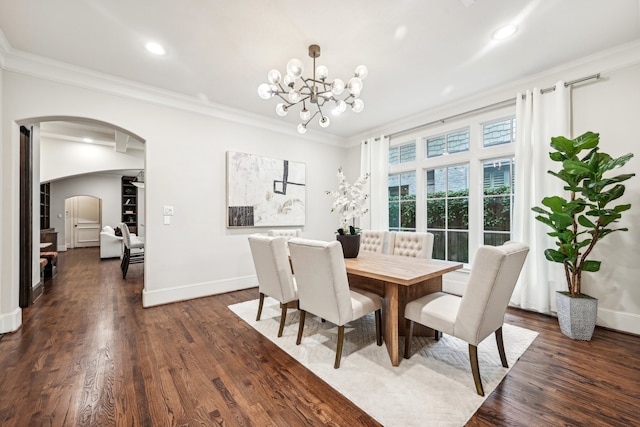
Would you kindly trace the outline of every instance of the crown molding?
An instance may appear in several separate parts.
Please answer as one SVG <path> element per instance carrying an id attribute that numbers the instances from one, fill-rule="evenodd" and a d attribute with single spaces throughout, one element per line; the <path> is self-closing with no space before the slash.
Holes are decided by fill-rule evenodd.
<path id="1" fill-rule="evenodd" d="M 11 46 L 5 36 L 2 30 L 0 28 L 0 67 L 4 68 L 5 60 L 6 56 L 8 55 L 11 50 Z"/>
<path id="2" fill-rule="evenodd" d="M 262 116 L 226 106 L 205 101 L 159 88 L 68 64 L 13 49 L 0 30 L 0 67 L 7 71 L 86 89 L 93 90 L 125 98 L 177 109 L 244 125 L 300 138 L 317 143 L 340 147 L 344 147 L 346 139 L 317 131 L 308 131 L 305 135 L 301 135 L 289 125 L 282 122 L 276 122 Z"/>
<path id="3" fill-rule="evenodd" d="M 428 122 L 502 101 L 510 97 L 515 97 L 517 93 L 532 88 L 537 85 L 541 87 L 549 87 L 556 83 L 559 78 L 565 81 L 583 77 L 589 74 L 599 73 L 603 76 L 621 69 L 640 64 L 640 39 L 639 39 L 561 65 L 537 74 L 528 76 L 473 95 L 461 100 L 456 100 L 384 125 L 366 132 L 349 138 L 345 146 L 349 148 L 359 145 L 360 141 L 373 137 L 401 132 Z"/>

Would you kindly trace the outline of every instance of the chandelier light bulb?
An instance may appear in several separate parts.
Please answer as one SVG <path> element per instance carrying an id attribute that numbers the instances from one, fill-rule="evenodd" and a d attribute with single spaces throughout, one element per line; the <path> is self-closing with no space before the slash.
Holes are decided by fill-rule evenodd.
<path id="1" fill-rule="evenodd" d="M 328 127 L 330 123 L 330 121 L 328 117 L 327 116 L 323 116 L 319 121 L 319 125 L 324 128 Z"/>
<path id="2" fill-rule="evenodd" d="M 306 133 L 307 129 L 305 125 L 301 123 L 297 125 L 297 131 L 301 134 L 302 134 Z"/>
<path id="3" fill-rule="evenodd" d="M 300 78 L 304 71 L 304 67 L 301 61 L 297 59 L 291 59 L 287 64 L 287 74 L 291 76 L 294 80 Z"/>
<path id="4" fill-rule="evenodd" d="M 295 79 L 288 74 L 285 74 L 283 80 L 284 85 L 292 88 L 295 81 Z"/>
<path id="5" fill-rule="evenodd" d="M 368 70 L 366 66 L 362 65 L 360 65 L 356 67 L 355 72 L 355 76 L 361 79 L 365 79 L 366 78 L 368 74 Z"/>
<path id="6" fill-rule="evenodd" d="M 355 97 L 359 96 L 363 87 L 363 84 L 361 79 L 357 77 L 352 77 L 349 81 L 347 85 L 347 88 L 351 94 Z"/>
<path id="7" fill-rule="evenodd" d="M 258 90 L 258 95 L 263 99 L 268 99 L 272 97 L 274 95 L 271 88 L 269 84 L 265 83 L 259 85 Z"/>
<path id="8" fill-rule="evenodd" d="M 332 93 L 336 95 L 340 95 L 344 90 L 345 88 L 345 84 L 343 80 L 339 79 L 335 79 L 331 84 L 331 89 Z"/>
<path id="9" fill-rule="evenodd" d="M 272 84 L 278 84 L 281 80 L 281 74 L 278 70 L 274 69 L 268 73 L 268 81 Z"/>
<path id="10" fill-rule="evenodd" d="M 316 75 L 317 79 L 323 80 L 327 78 L 328 74 L 328 69 L 326 66 L 322 65 L 321 65 L 317 67 L 316 71 Z"/>
<path id="11" fill-rule="evenodd" d="M 360 99 L 355 99 L 352 106 L 352 111 L 354 111 L 356 113 L 363 111 L 364 107 L 364 102 Z"/>
<path id="12" fill-rule="evenodd" d="M 306 108 L 302 108 L 304 109 L 300 111 L 300 118 L 303 122 L 307 122 L 310 118 L 311 117 L 311 113 Z"/>
<path id="13" fill-rule="evenodd" d="M 346 105 L 345 101 L 341 100 L 340 100 L 336 102 L 336 105 L 332 111 L 333 115 L 337 115 L 341 114 L 346 111 Z"/>
<path id="14" fill-rule="evenodd" d="M 276 111 L 277 115 L 282 116 L 282 117 L 287 115 L 288 111 L 287 107 L 282 103 L 278 103 L 276 107 Z"/>
<path id="15" fill-rule="evenodd" d="M 300 101 L 301 99 L 301 95 L 299 91 L 295 89 L 292 89 L 288 94 L 288 98 L 291 103 L 296 103 Z"/>

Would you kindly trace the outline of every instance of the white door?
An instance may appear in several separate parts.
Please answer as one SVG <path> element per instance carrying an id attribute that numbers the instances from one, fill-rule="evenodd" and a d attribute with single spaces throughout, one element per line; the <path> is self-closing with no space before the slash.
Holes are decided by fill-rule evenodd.
<path id="1" fill-rule="evenodd" d="M 65 200 L 67 220 L 67 224 L 71 225 L 67 229 L 69 236 L 69 241 L 71 248 L 80 247 L 88 247 L 99 246 L 99 234 L 101 230 L 101 199 L 90 196 L 76 196 Z"/>

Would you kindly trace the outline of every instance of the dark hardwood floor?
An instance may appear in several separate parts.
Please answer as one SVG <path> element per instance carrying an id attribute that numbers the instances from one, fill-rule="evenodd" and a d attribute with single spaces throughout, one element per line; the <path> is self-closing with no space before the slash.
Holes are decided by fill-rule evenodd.
<path id="1" fill-rule="evenodd" d="M 124 425 L 131 426 L 266 426 L 321 425 L 356 426 L 379 424 L 226 309 L 229 304 L 257 298 L 257 288 L 145 309 L 141 305 L 143 264 L 131 265 L 126 281 L 122 279 L 117 259 L 100 261 L 97 247 L 60 253 L 57 277 L 47 281 L 44 292 L 35 305 L 23 311 L 23 326 L 16 332 L 0 336 L 0 426 Z M 640 425 L 640 338 L 598 328 L 591 342 L 575 342 L 561 335 L 555 318 L 509 309 L 506 321 L 541 333 L 467 425 L 476 426 Z"/>

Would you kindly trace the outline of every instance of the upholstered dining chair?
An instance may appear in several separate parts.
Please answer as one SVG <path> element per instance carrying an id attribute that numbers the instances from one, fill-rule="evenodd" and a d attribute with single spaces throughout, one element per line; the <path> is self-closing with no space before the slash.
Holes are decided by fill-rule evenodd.
<path id="1" fill-rule="evenodd" d="M 392 234 L 388 231 L 368 230 L 362 230 L 360 240 L 360 251 L 366 251 L 380 253 L 387 253 L 389 246 L 389 239 Z"/>
<path id="2" fill-rule="evenodd" d="M 376 337 L 377 345 L 382 345 L 381 322 L 381 313 L 382 301 L 380 296 L 363 290 L 350 289 L 341 244 L 337 241 L 327 242 L 296 238 L 289 241 L 289 247 L 298 286 L 300 320 L 296 344 L 300 345 L 303 333 L 306 314 L 308 312 L 334 324 L 338 325 L 338 332 L 336 353 L 334 368 L 339 369 L 343 348 L 345 324 L 375 311 Z"/>
<path id="3" fill-rule="evenodd" d="M 123 279 L 126 279 L 127 272 L 130 264 L 143 263 L 144 261 L 144 239 L 136 236 L 132 236 L 126 223 L 120 223 L 120 228 L 122 232 L 123 242 L 123 256 L 121 262 L 121 268 L 123 275 Z"/>
<path id="4" fill-rule="evenodd" d="M 502 336 L 502 327 L 507 306 L 529 250 L 527 245 L 517 242 L 508 242 L 499 247 L 483 246 L 478 249 L 474 258 L 468 285 L 462 297 L 441 292 L 429 294 L 408 303 L 405 308 L 406 327 L 404 357 L 409 359 L 414 322 L 421 324 L 434 329 L 436 338 L 439 339 L 441 333 L 448 334 L 468 342 L 470 363 L 477 393 L 484 397 L 478 362 L 477 347 L 490 333 L 495 333 L 498 350 L 503 367 L 508 367 Z"/>
<path id="5" fill-rule="evenodd" d="M 431 259 L 432 255 L 434 240 L 434 234 L 427 232 L 393 232 L 393 236 L 391 248 L 389 252 L 394 255 Z"/>
<path id="6" fill-rule="evenodd" d="M 280 236 L 285 237 L 288 241 L 292 238 L 298 237 L 302 237 L 301 236 L 302 229 L 272 229 L 268 231 L 268 235 L 273 237 Z"/>
<path id="7" fill-rule="evenodd" d="M 272 297 L 280 302 L 281 314 L 278 337 L 282 336 L 286 320 L 286 316 L 289 303 L 297 301 L 298 297 L 296 281 L 292 274 L 288 257 L 286 238 L 282 236 L 275 236 L 253 235 L 248 237 L 259 285 L 259 304 L 256 321 L 260 320 L 265 295 Z"/>

